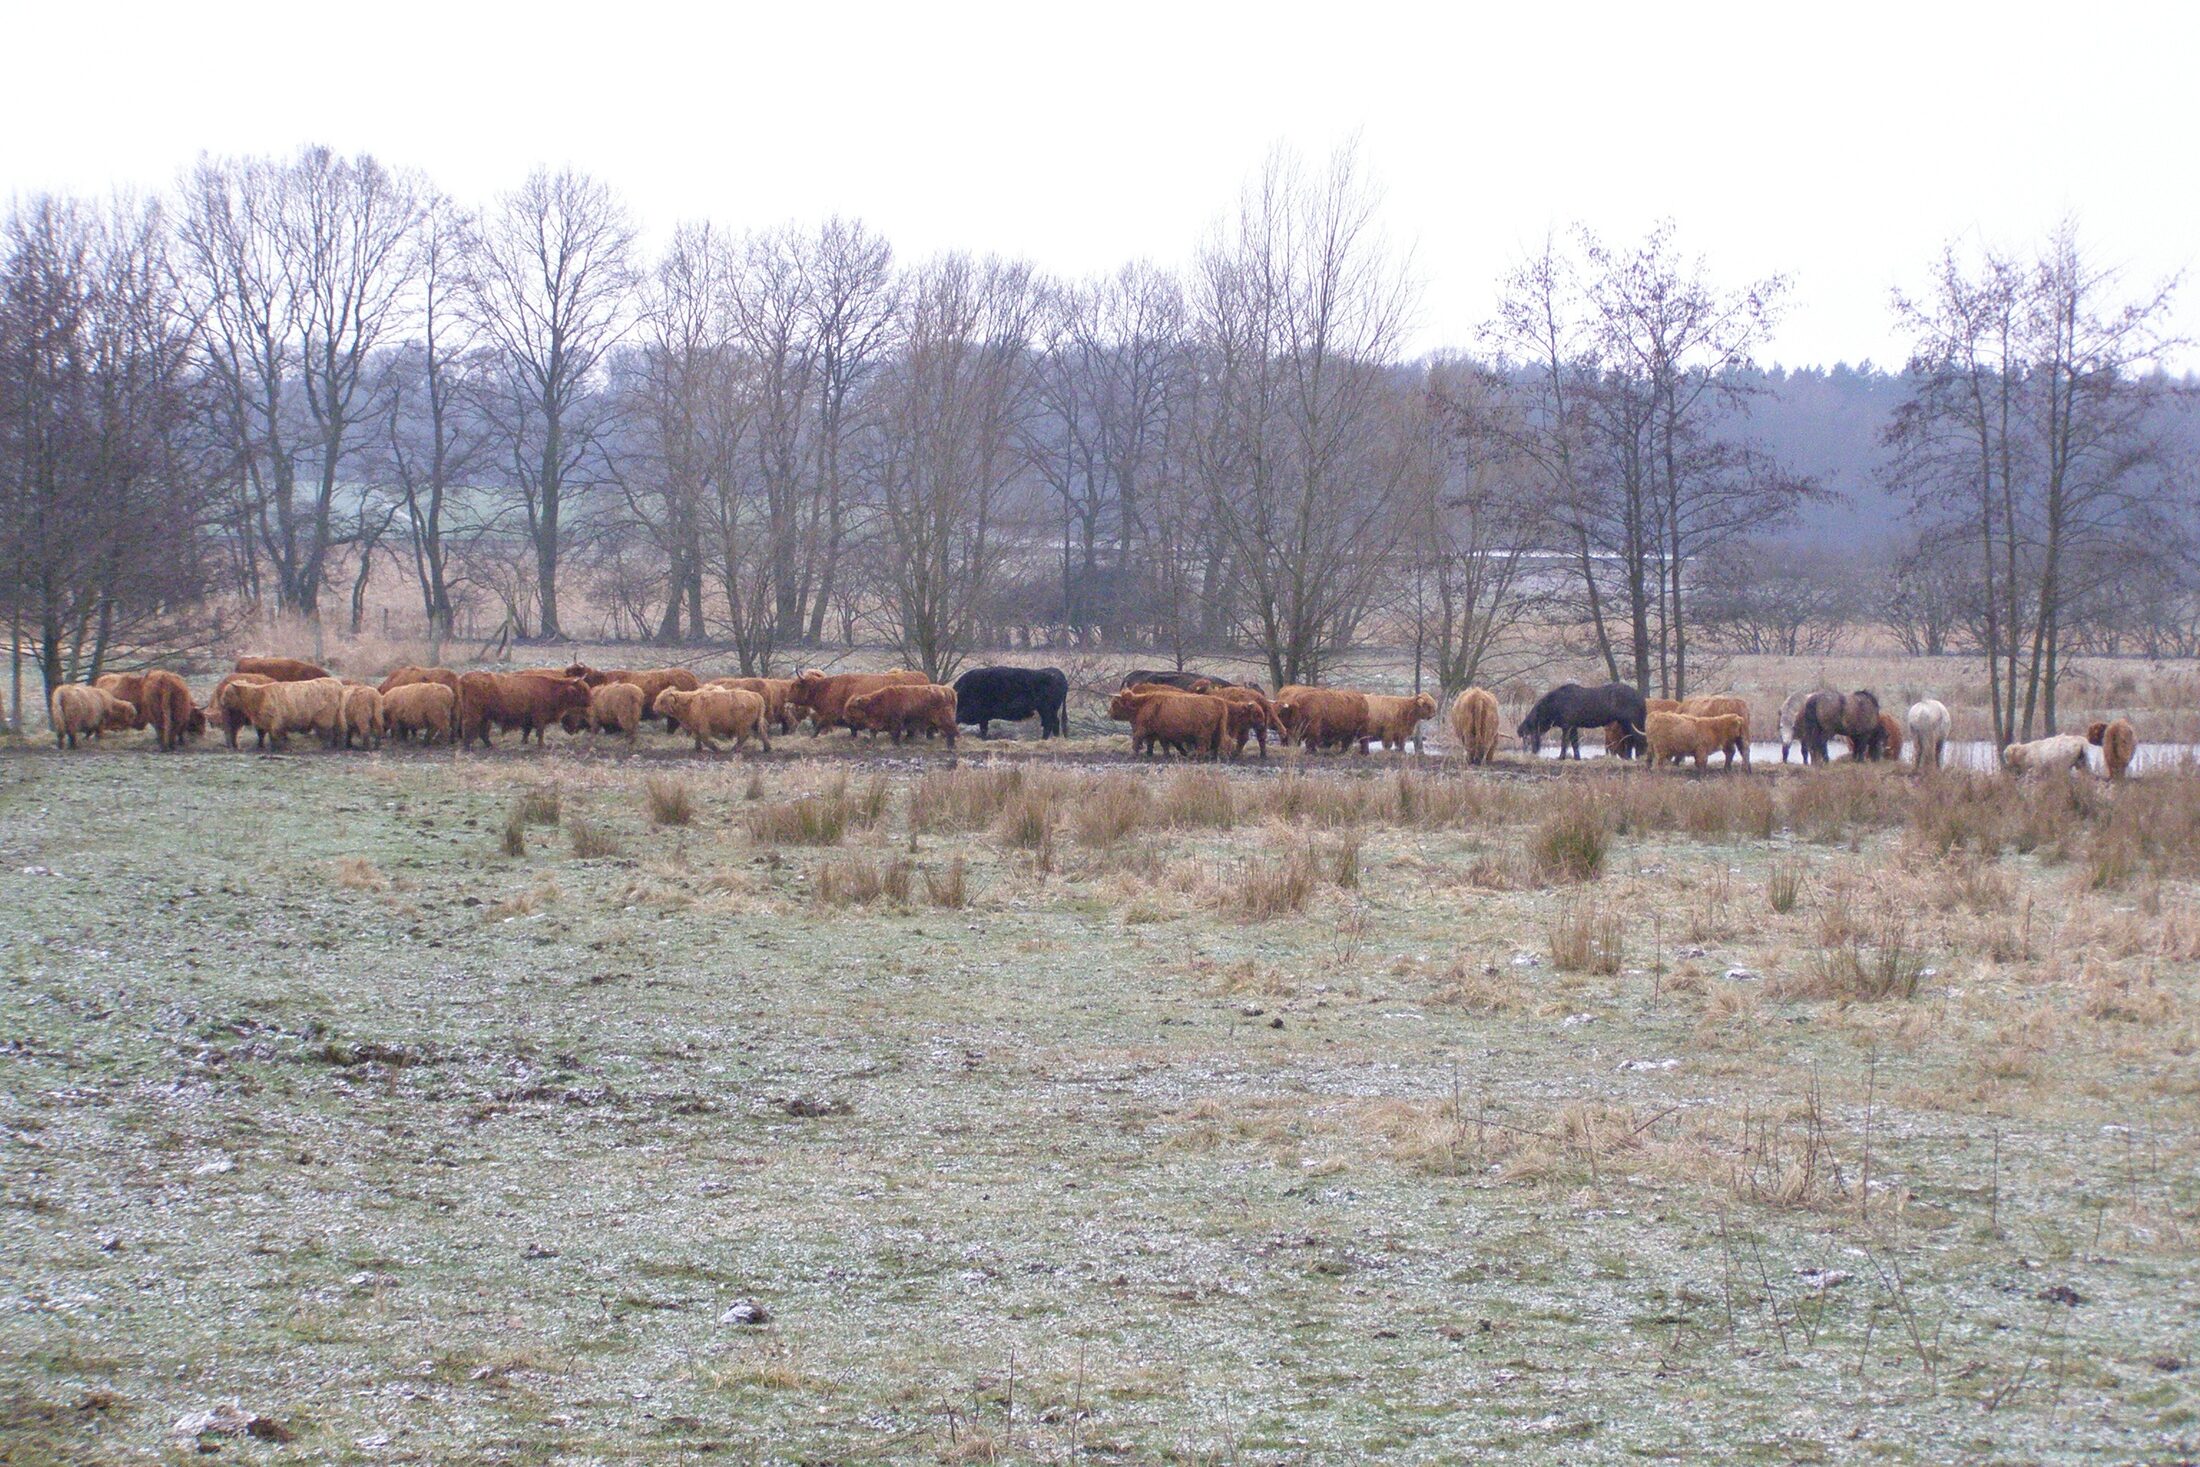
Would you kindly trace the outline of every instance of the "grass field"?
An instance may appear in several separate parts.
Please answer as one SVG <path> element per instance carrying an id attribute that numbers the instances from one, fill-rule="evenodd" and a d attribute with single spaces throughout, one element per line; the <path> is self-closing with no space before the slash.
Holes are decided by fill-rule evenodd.
<path id="1" fill-rule="evenodd" d="M 968 743 L 961 764 L 790 740 L 770 759 L 550 754 L 151 755 L 131 736 L 76 756 L 17 746 L 0 757 L 0 1461 L 245 1460 L 383 1463 L 790 1462 L 2162 1461 L 2200 1453 L 2200 777 L 2017 782 L 1865 767 L 1711 779 L 1506 763 L 1489 772 L 1284 758 L 1227 770 L 1132 767 L 1098 739 L 1048 749 Z M 291 1441 L 172 1437 L 178 1419 L 233 1399 Z"/>

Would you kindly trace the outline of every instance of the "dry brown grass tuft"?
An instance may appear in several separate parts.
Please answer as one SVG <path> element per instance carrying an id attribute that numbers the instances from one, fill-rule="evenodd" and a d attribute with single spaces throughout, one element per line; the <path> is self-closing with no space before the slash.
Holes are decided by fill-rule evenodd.
<path id="1" fill-rule="evenodd" d="M 1213 903 L 1225 913 L 1247 921 L 1262 921 L 1303 911 L 1315 893 L 1320 880 L 1319 862 L 1311 845 L 1300 843 L 1291 846 L 1278 857 L 1249 859 L 1219 881 Z"/>
<path id="2" fill-rule="evenodd" d="M 943 870 L 925 869 L 923 877 L 927 900 L 935 907 L 958 909 L 966 907 L 969 899 L 966 864 L 963 856 L 957 853 Z"/>
<path id="3" fill-rule="evenodd" d="M 1799 835 L 1815 842 L 1834 844 L 1852 841 L 1867 831 L 1897 824 L 1905 817 L 1909 782 L 1890 776 L 1889 767 L 1841 761 L 1812 771 L 1809 776 L 1786 782 L 1785 811 L 1788 825 Z"/>
<path id="4" fill-rule="evenodd" d="M 912 830 L 929 833 L 953 833 L 982 829 L 993 822 L 1009 799 L 1022 792 L 1030 775 L 1020 767 L 993 769 L 932 770 L 920 778 L 909 798 L 909 819 Z"/>
<path id="5" fill-rule="evenodd" d="M 888 797 L 883 780 L 872 779 L 861 792 L 852 792 L 846 775 L 836 776 L 823 790 L 784 802 L 758 806 L 747 811 L 746 822 L 750 835 L 760 843 L 823 846 L 839 844 L 849 831 L 872 828 L 884 815 Z"/>
<path id="6" fill-rule="evenodd" d="M 1218 769 L 1187 768 L 1178 770 L 1171 775 L 1162 790 L 1159 801 L 1161 818 L 1170 827 L 1176 829 L 1225 829 L 1234 825 L 1239 815 L 1231 778 Z"/>
<path id="7" fill-rule="evenodd" d="M 1562 792 L 1539 824 L 1529 844 L 1529 859 L 1541 879 L 1574 882 L 1589 881 L 1603 873 L 1612 837 L 1610 817 L 1599 793 L 1575 785 Z"/>
<path id="8" fill-rule="evenodd" d="M 1914 999 L 1924 978 L 1925 960 L 1915 944 L 1907 915 L 1892 909 L 1880 913 L 1866 932 L 1860 933 L 1845 912 L 1837 925 L 1822 925 L 1821 943 L 1806 955 L 1800 972 L 1787 972 L 1774 980 L 1773 992 L 1781 998 L 1831 999 L 1847 1002 L 1873 1002 L 1891 998 Z"/>
<path id="9" fill-rule="evenodd" d="M 389 880 L 372 861 L 359 857 L 344 857 L 332 863 L 332 878 L 337 886 L 344 889 L 377 892 L 386 891 L 391 885 Z"/>
<path id="10" fill-rule="evenodd" d="M 557 787 L 549 785 L 536 785 L 521 791 L 515 798 L 511 813 L 513 819 L 522 824 L 555 825 L 559 822 L 562 802 L 561 792 Z"/>
<path id="11" fill-rule="evenodd" d="M 573 854 L 578 858 L 591 859 L 616 856 L 622 854 L 622 845 L 609 825 L 578 809 L 566 811 L 564 823 Z"/>
<path id="12" fill-rule="evenodd" d="M 686 826 L 692 822 L 694 811 L 692 788 L 686 780 L 675 776 L 651 774 L 644 781 L 645 801 L 653 824 L 663 826 Z"/>
<path id="13" fill-rule="evenodd" d="M 811 896 L 813 904 L 821 908 L 869 906 L 882 902 L 906 907 L 911 893 L 913 869 L 908 859 L 900 857 L 882 859 L 857 852 L 821 859 L 811 876 Z"/>
<path id="14" fill-rule="evenodd" d="M 1624 964 L 1624 924 L 1616 907 L 1585 899 L 1563 904 L 1552 916 L 1547 932 L 1549 950 L 1555 966 L 1562 971 L 1617 975 Z"/>
<path id="15" fill-rule="evenodd" d="M 1072 808 L 1071 825 L 1079 844 L 1096 849 L 1113 846 L 1145 823 L 1153 800 L 1145 784 L 1136 778 L 1124 775 L 1107 775 L 1086 788 Z"/>
<path id="16" fill-rule="evenodd" d="M 1525 1011 L 1530 1006 L 1531 996 L 1517 971 L 1508 965 L 1495 962 L 1477 963 L 1464 959 L 1454 963 L 1429 997 L 1429 1002 L 1462 1009 L 1470 1013 L 1493 1014 Z"/>
<path id="17" fill-rule="evenodd" d="M 1791 858 L 1775 863 L 1767 878 L 1767 904 L 1775 914 L 1785 915 L 1793 912 L 1799 903 L 1807 873 L 1807 867 L 1800 861 Z"/>
<path id="18" fill-rule="evenodd" d="M 993 835 L 1007 848 L 1038 852 L 1052 850 L 1057 818 L 1058 784 L 1050 780 L 1033 780 L 1005 800 L 993 824 Z"/>

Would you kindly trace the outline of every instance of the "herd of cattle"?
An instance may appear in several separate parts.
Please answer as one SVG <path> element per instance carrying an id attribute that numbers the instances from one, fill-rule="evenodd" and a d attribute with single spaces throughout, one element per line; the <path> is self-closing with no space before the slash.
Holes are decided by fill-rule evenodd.
<path id="1" fill-rule="evenodd" d="M 570 734 L 623 736 L 631 746 L 650 719 L 693 738 L 698 751 L 754 739 L 762 750 L 807 719 L 813 736 L 834 728 L 904 740 L 940 738 L 952 749 L 963 725 L 990 737 L 992 722 L 1038 718 L 1043 738 L 1064 734 L 1069 686 L 1060 669 L 996 666 L 968 670 L 949 687 L 912 671 L 704 679 L 684 668 L 598 670 L 583 663 L 505 673 L 402 666 L 376 684 L 344 680 L 307 661 L 243 656 L 200 706 L 183 678 L 166 670 L 111 675 L 55 689 L 50 708 L 57 747 L 122 729 L 151 729 L 165 751 L 217 724 L 231 749 L 248 727 L 261 748 L 282 747 L 293 732 L 319 736 L 335 747 L 379 747 L 386 739 L 490 746 L 492 732 L 518 732 L 522 744 L 556 726 Z M 1439 712 L 1431 695 L 1393 696 L 1334 687 L 1289 685 L 1270 697 L 1255 685 L 1182 670 L 1135 670 L 1107 704 L 1110 718 L 1130 725 L 1133 754 L 1238 757 L 1253 740 L 1265 758 L 1270 738 L 1311 752 L 1421 748 L 1420 727 Z M 1610 756 L 1707 769 L 1713 756 L 1750 766 L 1752 734 L 1748 701 L 1731 695 L 1658 700 L 1616 681 L 1595 688 L 1567 683 L 1540 696 L 1512 735 L 1532 755 L 1555 733 L 1561 756 L 1581 757 L 1580 734 L 1598 731 Z M 1898 721 L 1871 692 L 1818 689 L 1792 695 L 1779 713 L 1781 760 L 1798 748 L 1805 764 L 1827 762 L 1833 738 L 1847 740 L 1853 760 L 1898 760 L 1908 740 L 1919 769 L 1942 765 L 1951 717 L 1938 700 L 1920 700 Z M 2017 773 L 2083 768 L 2096 745 L 2109 778 L 2123 778 L 2136 753 L 2136 730 L 2121 718 L 2075 734 L 2010 745 L 2001 752 L 2004 766 Z M 1446 718 L 1456 746 L 1471 764 L 1490 762 L 1502 741 L 1497 697 L 1472 686 L 1454 698 Z"/>

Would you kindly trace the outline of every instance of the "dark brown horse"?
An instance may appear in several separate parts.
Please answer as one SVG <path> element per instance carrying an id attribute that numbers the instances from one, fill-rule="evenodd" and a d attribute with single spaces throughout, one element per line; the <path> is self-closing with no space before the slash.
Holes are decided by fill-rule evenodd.
<path id="1" fill-rule="evenodd" d="M 1813 694 L 1797 713 L 1794 732 L 1802 746 L 1804 763 L 1828 761 L 1828 739 L 1837 736 L 1849 738 L 1855 758 L 1877 758 L 1884 747 L 1885 733 L 1880 721 L 1881 709 L 1877 696 L 1866 689 L 1844 694 L 1830 691 Z"/>

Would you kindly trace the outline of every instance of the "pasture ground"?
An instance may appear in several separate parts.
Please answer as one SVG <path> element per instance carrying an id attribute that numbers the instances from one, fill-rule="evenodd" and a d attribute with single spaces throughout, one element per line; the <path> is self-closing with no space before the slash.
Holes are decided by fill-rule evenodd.
<path id="1" fill-rule="evenodd" d="M 1507 764 L 1485 773 L 1364 761 L 1162 770 L 1107 763 L 1101 744 L 967 746 L 960 766 L 793 741 L 769 759 L 550 754 L 152 755 L 132 735 L 73 757 L 19 746 L 0 752 L 0 1458 L 12 1463 L 202 1460 L 177 1419 L 233 1398 L 292 1441 L 205 1437 L 223 1460 L 439 1463 L 738 1462 L 2179 1461 L 2200 1451 L 2200 777 L 2034 783 L 1863 768 L 1712 779 Z"/>

